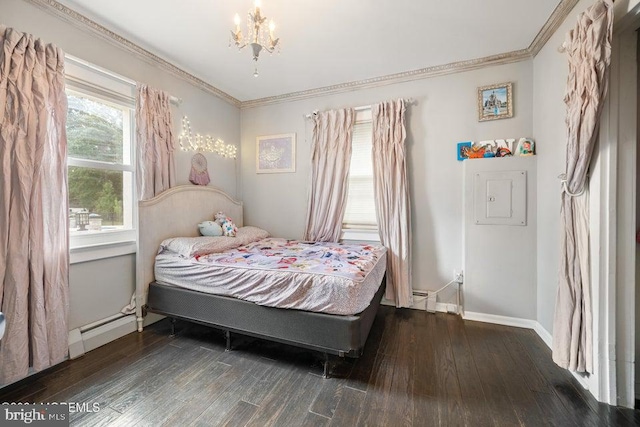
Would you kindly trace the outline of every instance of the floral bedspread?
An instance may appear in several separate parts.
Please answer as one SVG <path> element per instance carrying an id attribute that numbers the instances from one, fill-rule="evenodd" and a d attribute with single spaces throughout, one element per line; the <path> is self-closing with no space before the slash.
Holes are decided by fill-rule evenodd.
<path id="1" fill-rule="evenodd" d="M 363 280 L 368 272 L 373 268 L 381 255 L 385 250 L 383 246 L 362 244 L 345 244 L 326 242 L 308 242 L 278 238 L 267 238 L 229 251 L 196 257 L 197 262 L 217 265 L 260 269 L 281 270 L 339 276 L 354 280 Z"/>

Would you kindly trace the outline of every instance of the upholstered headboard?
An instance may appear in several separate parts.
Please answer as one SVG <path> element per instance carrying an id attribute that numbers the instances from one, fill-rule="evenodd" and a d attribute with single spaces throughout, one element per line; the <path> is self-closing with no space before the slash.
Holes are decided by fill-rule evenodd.
<path id="1" fill-rule="evenodd" d="M 151 199 L 139 202 L 139 208 L 138 245 L 136 269 L 136 314 L 138 322 L 138 330 L 142 331 L 142 307 L 146 302 L 148 286 L 154 279 L 154 260 L 161 242 L 167 238 L 176 237 L 194 237 L 199 235 L 197 224 L 207 220 L 213 220 L 214 214 L 219 211 L 225 212 L 239 227 L 243 226 L 243 209 L 242 202 L 236 200 L 221 190 L 206 186 L 184 185 L 172 188 Z"/>

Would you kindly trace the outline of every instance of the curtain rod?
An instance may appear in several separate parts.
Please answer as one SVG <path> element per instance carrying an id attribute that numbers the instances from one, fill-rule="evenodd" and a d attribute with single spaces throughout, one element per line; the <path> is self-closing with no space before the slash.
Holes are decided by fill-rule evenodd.
<path id="1" fill-rule="evenodd" d="M 366 110 L 371 108 L 371 105 L 367 105 L 363 106 L 360 106 L 352 108 L 356 111 L 361 111 Z M 414 98 L 402 98 L 403 101 L 408 104 L 412 104 L 415 102 Z M 304 115 L 305 118 L 310 118 L 315 114 L 317 114 L 318 110 L 316 110 L 311 113 L 307 114 Z"/>

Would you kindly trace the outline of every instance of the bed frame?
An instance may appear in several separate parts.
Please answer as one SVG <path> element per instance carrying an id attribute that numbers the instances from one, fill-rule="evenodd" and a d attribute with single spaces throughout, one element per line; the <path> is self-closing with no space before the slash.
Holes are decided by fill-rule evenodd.
<path id="1" fill-rule="evenodd" d="M 155 257 L 160 243 L 167 238 L 179 236 L 198 236 L 197 223 L 206 220 L 211 220 L 215 212 L 224 211 L 239 226 L 243 225 L 242 203 L 235 200 L 225 193 L 212 187 L 192 186 L 177 186 L 152 199 L 139 203 L 139 245 L 137 271 L 137 310 L 138 330 L 142 332 L 144 313 L 150 312 L 212 326 L 223 330 L 227 339 L 227 349 L 231 349 L 231 333 L 235 332 L 318 351 L 324 354 L 324 377 L 328 375 L 330 355 L 345 357 L 360 357 L 384 292 L 384 286 L 380 286 L 371 303 L 362 313 L 350 316 L 343 316 L 261 306 L 254 303 L 228 297 L 208 294 L 186 289 L 155 283 L 153 272 Z"/>

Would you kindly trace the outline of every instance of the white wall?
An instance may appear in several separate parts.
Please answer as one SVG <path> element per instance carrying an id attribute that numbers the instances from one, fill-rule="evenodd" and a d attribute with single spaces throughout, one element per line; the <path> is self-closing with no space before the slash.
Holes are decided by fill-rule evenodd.
<path id="1" fill-rule="evenodd" d="M 232 144 L 239 144 L 240 134 L 240 114 L 238 109 L 118 47 L 90 33 L 82 31 L 73 26 L 22 0 L 2 0 L 0 23 L 24 32 L 31 33 L 47 42 L 54 43 L 67 53 L 126 77 L 166 91 L 184 101 L 174 112 L 175 136 L 179 135 L 181 116 L 186 113 L 191 120 L 193 131 L 203 134 L 208 134 Z M 72 264 L 70 274 L 70 327 L 75 328 L 119 312 L 127 304 L 135 286 L 134 256 L 130 255 L 82 264 Z M 237 191 L 236 172 L 236 161 L 225 159 L 209 154 L 208 159 L 211 184 L 236 196 Z M 176 151 L 176 165 L 179 184 L 187 184 L 192 153 Z"/>
<path id="2" fill-rule="evenodd" d="M 135 255 L 133 254 L 74 264 L 70 270 L 70 299 L 69 330 L 73 330 L 118 313 L 128 302 L 135 289 L 135 283 L 131 279 L 135 274 Z"/>
<path id="3" fill-rule="evenodd" d="M 472 160 L 464 161 L 465 183 L 465 241 L 464 245 L 465 257 L 464 306 L 466 314 L 478 313 L 535 320 L 536 314 L 536 156 Z M 475 223 L 474 203 L 484 204 L 484 197 L 474 197 L 474 176 L 480 172 L 505 172 L 509 171 L 526 171 L 525 203 L 526 225 L 479 225 Z M 514 202 L 513 211 L 518 210 Z"/>
<path id="4" fill-rule="evenodd" d="M 241 114 L 242 153 L 241 174 L 242 198 L 245 204 L 245 223 L 265 228 L 275 235 L 299 239 L 303 235 L 309 185 L 311 122 L 303 117 L 314 110 L 361 106 L 396 98 L 415 98 L 416 104 L 407 107 L 407 138 L 412 215 L 414 289 L 435 289 L 452 279 L 453 270 L 462 268 L 463 194 L 463 180 L 462 163 L 456 160 L 456 144 L 461 141 L 505 138 L 532 135 L 532 61 L 525 61 L 516 63 L 427 79 L 243 110 Z M 297 133 L 297 173 L 283 174 L 255 174 L 255 140 L 256 136 L 287 133 Z M 476 88 L 480 86 L 509 81 L 514 82 L 514 118 L 487 122 L 477 122 Z"/>

